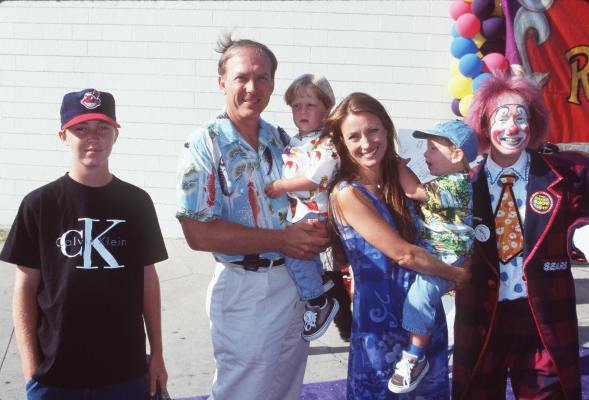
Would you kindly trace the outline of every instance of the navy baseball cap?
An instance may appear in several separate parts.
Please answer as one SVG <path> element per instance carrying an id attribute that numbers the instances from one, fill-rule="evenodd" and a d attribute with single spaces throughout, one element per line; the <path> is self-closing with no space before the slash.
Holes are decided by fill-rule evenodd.
<path id="1" fill-rule="evenodd" d="M 455 146 L 463 151 L 469 163 L 475 160 L 478 154 L 478 141 L 474 129 L 460 120 L 452 120 L 435 125 L 431 130 L 417 130 L 413 132 L 413 137 L 421 139 L 427 139 L 432 136 L 443 137 L 448 139 Z"/>
<path id="2" fill-rule="evenodd" d="M 62 130 L 78 123 L 90 120 L 100 120 L 105 121 L 118 128 L 121 126 L 116 122 L 115 102 L 113 95 L 107 92 L 101 92 L 93 88 L 89 88 L 81 91 L 68 93 L 64 95 L 60 111 Z"/>

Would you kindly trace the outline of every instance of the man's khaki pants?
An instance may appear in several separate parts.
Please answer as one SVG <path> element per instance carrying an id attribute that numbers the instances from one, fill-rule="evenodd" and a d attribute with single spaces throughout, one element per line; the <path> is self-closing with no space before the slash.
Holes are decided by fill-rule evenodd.
<path id="1" fill-rule="evenodd" d="M 304 303 L 299 300 L 297 290 L 284 265 L 261 269 L 255 272 L 230 264 L 217 263 L 213 278 L 208 287 L 207 300 L 207 313 L 211 322 L 211 334 L 216 367 L 211 399 L 224 400 L 299 400 L 308 353 L 309 343 L 302 339 Z"/>

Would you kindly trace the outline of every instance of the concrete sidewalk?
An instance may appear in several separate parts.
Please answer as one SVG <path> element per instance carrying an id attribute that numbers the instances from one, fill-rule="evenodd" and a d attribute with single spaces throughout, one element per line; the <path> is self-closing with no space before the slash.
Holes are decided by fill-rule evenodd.
<path id="1" fill-rule="evenodd" d="M 161 285 L 162 303 L 164 354 L 169 375 L 168 390 L 173 398 L 190 397 L 209 393 L 214 371 L 214 363 L 209 332 L 209 323 L 205 311 L 206 290 L 214 269 L 214 261 L 210 253 L 195 252 L 190 250 L 183 239 L 166 239 L 166 245 L 169 255 L 169 259 L 157 265 Z M 18 352 L 13 334 L 12 311 L 12 291 L 14 276 L 14 267 L 0 261 L 0 400 L 24 399 L 24 383 L 21 372 Z M 305 377 L 305 382 L 325 381 L 345 378 L 347 371 L 347 361 L 348 345 L 340 339 L 336 328 L 332 326 L 322 338 L 312 342 Z"/>
<path id="2" fill-rule="evenodd" d="M 211 254 L 191 251 L 182 239 L 167 239 L 166 243 L 170 259 L 156 266 L 160 277 L 162 294 L 164 354 L 169 375 L 168 390 L 173 399 L 208 394 L 214 371 L 214 365 L 205 307 L 206 289 L 214 268 L 214 263 Z M 11 310 L 14 267 L 0 261 L 0 400 L 24 399 L 24 383 L 20 369 L 19 358 L 13 332 Z M 305 383 L 342 379 L 346 378 L 348 345 L 340 340 L 336 327 L 332 326 L 321 339 L 312 342 L 305 377 Z M 580 345 L 589 346 L 589 266 L 574 266 L 573 272 L 576 279 L 578 312 L 580 328 Z M 445 302 L 451 327 L 453 317 L 451 299 L 446 298 Z"/>

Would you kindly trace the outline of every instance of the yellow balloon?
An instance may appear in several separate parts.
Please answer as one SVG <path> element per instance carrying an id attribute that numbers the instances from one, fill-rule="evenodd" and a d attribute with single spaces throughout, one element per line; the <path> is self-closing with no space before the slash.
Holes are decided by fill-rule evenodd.
<path id="1" fill-rule="evenodd" d="M 472 94 L 468 94 L 461 99 L 459 103 L 459 110 L 463 117 L 466 117 L 469 111 L 471 104 L 473 100 L 473 96 Z"/>
<path id="2" fill-rule="evenodd" d="M 477 33 L 472 39 L 475 43 L 479 49 L 480 49 L 482 45 L 486 42 L 487 39 L 480 33 Z"/>
<path id="3" fill-rule="evenodd" d="M 451 78 L 448 87 L 450 94 L 455 98 L 461 99 L 467 95 L 472 93 L 472 79 L 464 76 L 461 74 L 457 74 Z"/>
<path id="4" fill-rule="evenodd" d="M 452 76 L 459 74 L 459 59 L 455 58 L 453 58 L 450 64 L 450 69 Z"/>
<path id="5" fill-rule="evenodd" d="M 495 0 L 495 7 L 492 13 L 492 16 L 503 16 L 503 12 L 501 6 L 500 0 Z"/>

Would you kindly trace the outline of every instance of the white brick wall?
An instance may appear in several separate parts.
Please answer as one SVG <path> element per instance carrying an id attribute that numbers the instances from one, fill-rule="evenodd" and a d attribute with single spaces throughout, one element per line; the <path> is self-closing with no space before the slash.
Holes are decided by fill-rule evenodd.
<path id="1" fill-rule="evenodd" d="M 448 15 L 450 0 L 397 1 L 227 2 L 222 1 L 184 2 L 136 2 L 132 1 L 62 2 L 26 1 L 0 3 L 0 226 L 10 226 L 22 197 L 32 189 L 61 175 L 67 170 L 70 156 L 55 134 L 59 126 L 59 107 L 63 93 L 89 87 L 112 91 L 117 101 L 117 115 L 123 128 L 112 157 L 112 169 L 121 178 L 146 189 L 154 200 L 164 235 L 180 236 L 181 232 L 174 216 L 174 194 L 176 158 L 182 141 L 195 126 L 213 116 L 223 108 L 223 99 L 217 88 L 215 41 L 224 30 L 235 29 L 236 36 L 261 41 L 274 51 L 279 61 L 275 91 L 264 118 L 293 129 L 289 111 L 282 101 L 282 94 L 294 77 L 306 72 L 324 73 L 331 82 L 338 101 L 352 91 L 363 91 L 383 100 L 398 128 L 426 128 L 451 116 L 447 91 L 451 19 Z"/>

